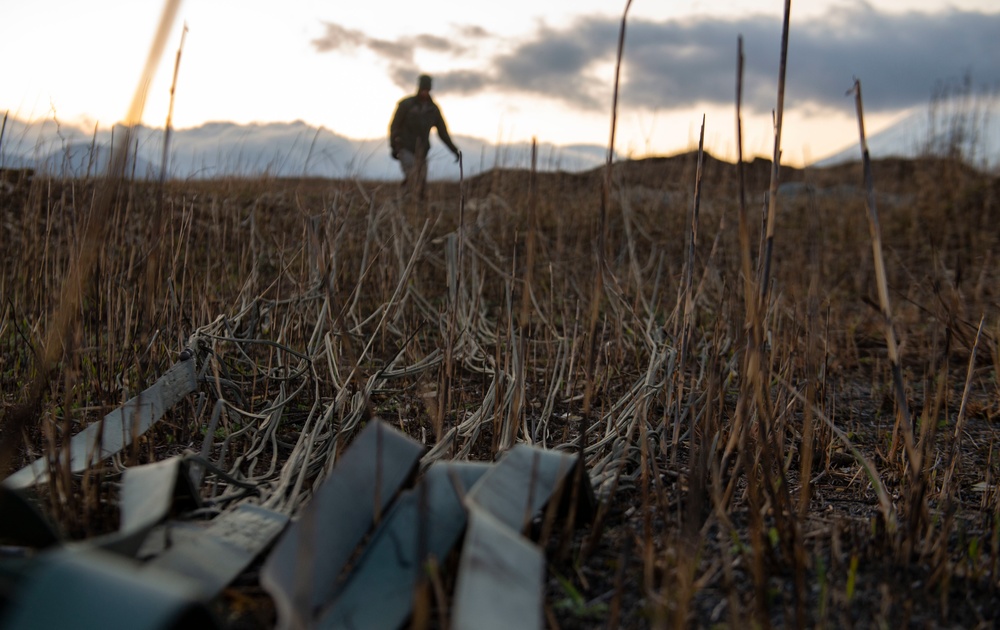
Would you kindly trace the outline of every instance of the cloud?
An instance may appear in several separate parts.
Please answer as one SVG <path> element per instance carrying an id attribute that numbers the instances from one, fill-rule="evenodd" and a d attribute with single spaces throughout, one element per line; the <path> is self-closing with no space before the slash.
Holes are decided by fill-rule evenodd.
<path id="1" fill-rule="evenodd" d="M 412 62 L 415 52 L 419 49 L 456 56 L 465 53 L 467 48 L 456 41 L 432 34 L 422 34 L 404 37 L 394 41 L 371 37 L 358 30 L 350 29 L 332 22 L 323 22 L 325 31 L 323 35 L 312 40 L 311 43 L 317 52 L 324 53 L 335 51 L 352 52 L 359 48 L 366 48 L 393 64 Z M 471 36 L 467 30 L 462 30 L 465 37 L 482 37 L 478 31 L 473 31 Z"/>
<path id="2" fill-rule="evenodd" d="M 434 83 L 436 91 L 450 93 L 472 94 L 482 91 L 490 86 L 490 79 L 479 72 L 474 70 L 458 70 L 434 74 Z M 415 85 L 418 72 L 415 68 L 411 68 L 394 82 L 402 87 L 409 88 Z"/>
<path id="3" fill-rule="evenodd" d="M 975 83 L 1000 86 L 1000 13 L 984 13 L 954 9 L 933 13 L 882 13 L 866 2 L 833 8 L 821 16 L 797 21 L 793 12 L 789 43 L 786 105 L 819 111 L 840 106 L 855 76 L 863 82 L 867 111 L 891 111 L 928 102 L 938 85 L 970 76 Z M 651 109 L 687 108 L 706 103 L 730 106 L 734 102 L 737 36 L 744 39 L 744 107 L 751 112 L 769 112 L 775 104 L 782 20 L 769 16 L 753 15 L 734 19 L 711 17 L 664 21 L 632 20 L 627 27 L 621 101 L 623 106 Z M 580 110 L 602 110 L 608 106 L 619 26 L 617 17 L 585 17 L 560 30 L 542 25 L 526 38 L 489 57 L 480 66 L 435 72 L 435 89 L 440 93 L 514 92 L 556 100 Z M 319 52 L 366 47 L 383 57 L 396 84 L 409 90 L 416 76 L 415 51 L 426 50 L 457 55 L 494 36 L 478 26 L 453 26 L 451 39 L 424 34 L 388 43 L 327 22 L 327 35 L 312 42 Z"/>
<path id="4" fill-rule="evenodd" d="M 364 44 L 370 39 L 360 31 L 346 28 L 331 22 L 324 22 L 324 26 L 326 31 L 323 36 L 315 39 L 311 42 L 318 52 L 323 53 L 338 50 L 352 50 Z"/>
<path id="5" fill-rule="evenodd" d="M 440 52 L 456 54 L 464 49 L 455 46 L 451 40 L 438 36 L 426 34 L 417 35 L 413 40 L 415 45 L 428 50 Z"/>
<path id="6" fill-rule="evenodd" d="M 453 30 L 459 35 L 467 39 L 483 39 L 492 37 L 492 34 L 483 27 L 476 25 L 453 25 Z"/>
<path id="7" fill-rule="evenodd" d="M 468 48 L 459 39 L 479 39 L 492 37 L 487 31 L 479 27 L 467 26 L 455 27 L 456 37 L 451 39 L 431 34 L 422 34 L 404 37 L 394 41 L 376 38 L 331 22 L 323 22 L 325 33 L 311 42 L 318 53 L 338 52 L 354 52 L 359 49 L 367 49 L 381 58 L 388 64 L 388 74 L 394 84 L 405 90 L 410 90 L 415 87 L 420 71 L 414 61 L 416 51 L 421 50 L 457 57 L 467 52 Z M 467 92 L 478 91 L 486 87 L 486 82 L 470 73 L 453 72 L 448 74 L 451 78 L 444 81 L 454 89 Z M 436 77 L 436 83 L 440 84 L 440 73 Z"/>
<path id="8" fill-rule="evenodd" d="M 390 77 L 394 85 L 404 90 L 415 90 L 417 85 L 417 78 L 420 73 L 416 66 L 412 64 L 398 64 L 390 69 Z"/>
<path id="9" fill-rule="evenodd" d="M 366 42 L 367 46 L 374 52 L 387 59 L 394 62 L 407 62 L 412 61 L 413 57 L 414 48 L 413 44 L 404 40 L 395 42 L 377 39 L 371 39 Z"/>
<path id="10" fill-rule="evenodd" d="M 566 37 L 565 34 L 545 29 L 537 39 L 524 43 L 511 53 L 499 57 L 495 60 L 492 80 L 498 87 L 542 95 L 558 94 L 571 96 L 573 104 L 586 109 L 593 109 L 602 105 L 597 96 L 603 91 L 603 84 L 590 73 L 591 66 L 606 55 L 598 54 L 606 48 L 589 38 Z"/>
<path id="11" fill-rule="evenodd" d="M 880 13 L 867 4 L 858 4 L 850 8 L 831 11 L 826 20 L 808 22 L 792 33 L 789 48 L 789 85 L 794 99 L 811 103 L 823 103 L 841 97 L 856 76 L 863 82 L 866 109 L 887 111 L 927 103 L 938 83 L 954 83 L 967 74 L 980 83 L 1000 86 L 1000 15 L 952 10 L 934 14 L 913 12 L 897 15 Z M 757 67 L 756 74 L 761 78 L 765 71 Z"/>

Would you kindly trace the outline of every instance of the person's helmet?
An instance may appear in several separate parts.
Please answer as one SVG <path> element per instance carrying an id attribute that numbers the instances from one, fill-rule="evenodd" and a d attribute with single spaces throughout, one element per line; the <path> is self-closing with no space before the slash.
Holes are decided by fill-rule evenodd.
<path id="1" fill-rule="evenodd" d="M 430 90 L 432 86 L 432 79 L 429 75 L 423 74 L 419 76 L 418 83 L 418 90 Z"/>

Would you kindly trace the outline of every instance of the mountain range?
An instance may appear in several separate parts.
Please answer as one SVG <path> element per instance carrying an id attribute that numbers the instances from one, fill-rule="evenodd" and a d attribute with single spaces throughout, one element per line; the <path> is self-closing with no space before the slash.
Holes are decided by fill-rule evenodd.
<path id="1" fill-rule="evenodd" d="M 910 158 L 924 156 L 960 156 L 970 165 L 985 171 L 1000 169 L 1000 98 L 990 95 L 977 97 L 967 96 L 933 102 L 928 106 L 911 110 L 888 128 L 866 138 L 871 158 Z M 860 160 L 859 138 L 844 149 L 813 164 L 819 168 Z"/>
<path id="2" fill-rule="evenodd" d="M 400 178 L 398 163 L 391 158 L 385 139 L 352 139 L 324 128 L 298 121 L 287 123 L 258 123 L 242 125 L 229 122 L 211 122 L 194 128 L 171 131 L 167 176 L 176 179 L 198 179 L 228 176 L 316 177 L 391 180 Z M 982 101 L 945 101 L 910 113 L 887 129 L 866 138 L 872 158 L 959 155 L 972 165 L 985 170 L 1000 169 L 1000 115 L 997 99 Z M 0 135 L 0 168 L 32 168 L 52 175 L 78 177 L 101 174 L 106 168 L 110 149 L 121 129 L 97 129 L 90 131 L 50 119 L 28 123 L 8 117 Z M 494 144 L 468 136 L 452 136 L 463 152 L 466 177 L 497 168 L 529 168 L 531 149 L 529 143 Z M 604 163 L 606 147 L 586 144 L 559 146 L 546 143 L 538 146 L 538 168 L 543 171 L 583 172 Z M 141 126 L 134 131 L 132 159 L 127 172 L 138 178 L 156 178 L 160 175 L 163 152 L 164 130 Z M 460 173 L 452 155 L 434 138 L 429 159 L 429 178 L 455 181 Z M 823 168 L 860 159 L 858 142 L 852 139 L 846 148 L 811 165 Z"/>
<path id="3" fill-rule="evenodd" d="M 178 179 L 247 176 L 357 178 L 372 180 L 387 180 L 400 178 L 399 164 L 391 157 L 387 141 L 382 139 L 357 140 L 299 121 L 289 123 L 239 124 L 228 122 L 212 122 L 191 129 L 172 130 L 169 142 L 168 176 Z M 117 131 L 101 129 L 88 133 L 78 128 L 49 120 L 30 123 L 9 119 L 0 146 L 0 168 L 31 168 L 53 175 L 80 177 L 101 174 L 106 167 Z M 465 176 L 474 175 L 499 166 L 509 168 L 526 168 L 530 166 L 531 146 L 527 143 L 494 145 L 477 138 L 453 135 L 453 139 L 463 151 Z M 606 147 L 585 144 L 561 146 L 544 143 L 538 146 L 538 168 L 542 170 L 582 171 L 604 162 Z M 133 160 L 127 169 L 138 178 L 159 178 L 163 152 L 164 130 L 141 126 L 134 131 Z M 428 163 L 429 178 L 458 180 L 459 168 L 454 157 L 434 138 Z"/>

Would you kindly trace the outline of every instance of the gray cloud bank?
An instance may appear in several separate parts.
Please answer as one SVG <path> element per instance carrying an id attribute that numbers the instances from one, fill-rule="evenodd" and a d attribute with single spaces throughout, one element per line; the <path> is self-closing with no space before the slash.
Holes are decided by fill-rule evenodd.
<path id="1" fill-rule="evenodd" d="M 865 2 L 831 10 L 821 17 L 797 20 L 793 9 L 789 45 L 786 107 L 843 108 L 844 95 L 856 76 L 863 81 L 866 111 L 891 111 L 926 103 L 941 85 L 955 85 L 968 76 L 974 83 L 995 89 L 1000 83 L 1000 13 L 981 13 L 953 9 L 934 13 L 884 14 Z M 563 30 L 542 25 L 524 41 L 503 42 L 480 27 L 454 27 L 448 37 L 423 34 L 388 42 L 332 23 L 325 23 L 326 32 L 311 42 L 317 52 L 369 50 L 383 59 L 394 82 L 405 90 L 412 90 L 418 71 L 414 55 L 422 50 L 450 55 L 460 67 L 464 54 L 488 40 L 508 44 L 504 51 L 490 55 L 482 65 L 435 72 L 435 88 L 439 93 L 472 94 L 483 92 L 516 93 L 553 99 L 582 110 L 603 111 L 610 105 L 610 74 L 597 72 L 615 61 L 619 24 L 616 18 L 585 17 Z M 780 18 L 749 16 L 736 19 L 698 18 L 660 22 L 638 19 L 628 21 L 621 100 L 623 106 L 653 109 L 687 108 L 702 102 L 729 106 L 734 102 L 737 37 L 743 35 L 745 56 L 744 105 L 750 112 L 767 112 L 774 108 L 781 32 Z"/>

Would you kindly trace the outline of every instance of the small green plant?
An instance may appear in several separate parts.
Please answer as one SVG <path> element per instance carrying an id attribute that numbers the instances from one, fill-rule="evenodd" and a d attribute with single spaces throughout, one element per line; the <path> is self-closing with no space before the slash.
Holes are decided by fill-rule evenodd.
<path id="1" fill-rule="evenodd" d="M 588 602 L 581 593 L 569 580 L 558 573 L 554 574 L 563 590 L 565 596 L 554 603 L 554 608 L 565 612 L 573 617 L 581 619 L 601 619 L 606 617 L 608 613 L 608 606 L 603 602 Z"/>
<path id="2" fill-rule="evenodd" d="M 819 584 L 819 605 L 818 618 L 821 625 L 825 625 L 827 615 L 828 595 L 829 586 L 826 565 L 822 556 L 817 554 L 815 558 L 816 573 Z"/>
<path id="3" fill-rule="evenodd" d="M 772 526 L 768 530 L 768 539 L 772 547 L 776 549 L 779 547 L 781 541 L 779 532 L 777 528 Z"/>
<path id="4" fill-rule="evenodd" d="M 845 590 L 846 599 L 849 604 L 854 599 L 855 592 L 859 559 L 857 554 L 852 554 L 850 561 Z"/>

